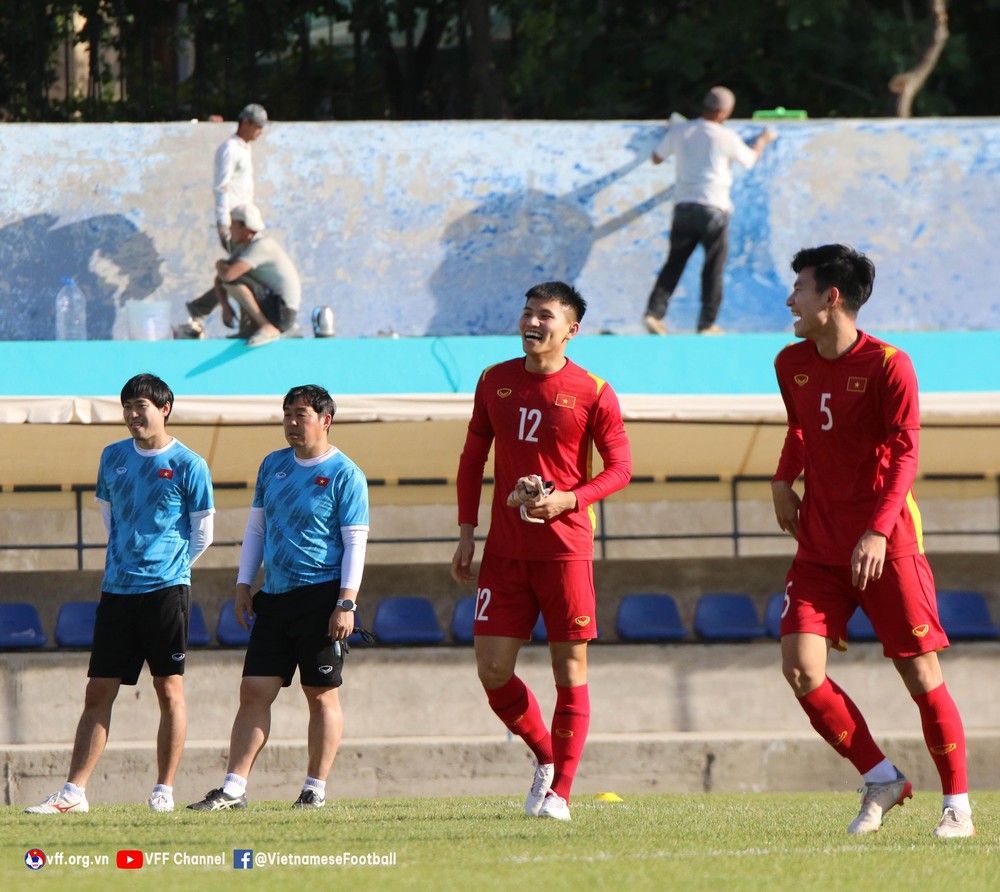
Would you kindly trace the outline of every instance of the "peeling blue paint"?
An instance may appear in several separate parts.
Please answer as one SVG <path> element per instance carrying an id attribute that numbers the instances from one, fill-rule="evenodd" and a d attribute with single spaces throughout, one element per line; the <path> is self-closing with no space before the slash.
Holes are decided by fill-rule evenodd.
<path id="1" fill-rule="evenodd" d="M 563 278 L 575 284 L 590 302 L 585 332 L 638 333 L 648 291 L 665 257 L 672 210 L 672 161 L 656 167 L 646 161 L 664 129 L 660 122 L 525 122 L 494 122 L 273 124 L 254 147 L 258 200 L 272 233 L 283 241 L 303 275 L 303 321 L 318 304 L 336 309 L 338 334 L 357 338 L 389 331 L 410 335 L 501 334 L 512 330 L 526 289 L 542 279 Z M 1000 120 L 776 121 L 780 137 L 752 172 L 737 172 L 721 326 L 736 333 L 788 331 L 789 259 L 799 247 L 835 240 L 849 242 L 870 255 L 878 267 L 875 295 L 862 313 L 866 328 L 901 331 L 1000 329 L 999 202 L 995 201 L 1000 162 Z M 0 125 L 0 164 L 6 176 L 0 203 L 0 339 L 52 338 L 52 305 L 61 275 L 80 277 L 91 304 L 91 338 L 126 338 L 124 301 L 148 296 L 171 301 L 175 323 L 185 318 L 184 303 L 208 288 L 219 255 L 212 217 L 211 168 L 215 148 L 233 130 L 231 125 L 179 123 L 160 125 Z M 693 330 L 698 303 L 700 252 L 694 255 L 670 307 L 671 329 Z M 761 128 L 746 121 L 729 125 L 750 140 Z"/>

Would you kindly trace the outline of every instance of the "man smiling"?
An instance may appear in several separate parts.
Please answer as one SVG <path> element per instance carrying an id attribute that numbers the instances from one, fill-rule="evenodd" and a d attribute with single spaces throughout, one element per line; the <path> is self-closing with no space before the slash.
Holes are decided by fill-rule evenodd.
<path id="1" fill-rule="evenodd" d="M 170 435 L 165 428 L 174 405 L 174 395 L 164 381 L 147 373 L 130 378 L 121 392 L 123 419 L 132 437 L 106 447 L 101 456 L 96 495 L 109 536 L 101 598 L 97 614 L 83 713 L 78 724 L 65 788 L 25 811 L 35 814 L 84 813 L 90 808 L 84 791 L 108 740 L 112 708 L 121 686 L 136 684 L 144 662 L 148 662 L 160 709 L 160 722 L 157 737 L 157 783 L 148 801 L 152 812 L 173 811 L 173 783 L 186 736 L 186 711 L 183 682 L 190 607 L 191 566 L 212 541 L 214 505 L 210 475 L 205 461 Z"/>
<path id="2" fill-rule="evenodd" d="M 908 355 L 856 328 L 856 317 L 871 294 L 876 269 L 869 259 L 846 245 L 833 244 L 798 251 L 791 266 L 797 277 L 788 302 L 799 342 L 783 349 L 774 363 L 787 414 L 788 432 L 771 488 L 778 525 L 797 539 L 797 552 L 787 576 L 781 627 L 782 671 L 815 730 L 858 770 L 863 779 L 861 808 L 847 833 L 864 834 L 879 831 L 885 813 L 912 796 L 912 784 L 880 750 L 856 704 L 826 674 L 828 649 L 847 649 L 847 621 L 857 608 L 864 610 L 919 711 L 925 743 L 938 770 L 943 792 L 943 813 L 933 835 L 940 837 L 967 837 L 975 834 L 968 791 L 965 737 L 961 717 L 946 686 L 937 653 L 949 644 L 938 618 L 934 580 L 923 547 L 920 514 L 911 487 L 916 477 L 920 420 L 916 376 Z M 804 495 L 800 498 L 792 486 L 804 470 Z"/>
<path id="3" fill-rule="evenodd" d="M 562 282 L 548 282 L 529 289 L 519 324 L 523 356 L 486 369 L 479 380 L 457 480 L 460 540 L 452 561 L 452 577 L 463 584 L 473 580 L 474 537 L 486 459 L 493 445 L 495 486 L 490 526 L 479 574 L 474 629 L 478 674 L 493 712 L 532 750 L 537 768 L 525 805 L 526 814 L 568 821 L 570 791 L 589 729 L 590 707 L 587 680 L 587 642 L 597 636 L 596 605 L 592 568 L 595 502 L 626 486 L 631 476 L 631 453 L 617 397 L 607 383 L 571 362 L 565 355 L 568 343 L 578 333 L 587 305 L 576 290 Z M 533 694 L 514 672 L 519 649 L 530 636 L 540 612 L 545 622 L 556 688 L 556 707 L 550 731 Z M 603 458 L 604 470 L 591 480 L 591 457 L 594 444 Z"/>

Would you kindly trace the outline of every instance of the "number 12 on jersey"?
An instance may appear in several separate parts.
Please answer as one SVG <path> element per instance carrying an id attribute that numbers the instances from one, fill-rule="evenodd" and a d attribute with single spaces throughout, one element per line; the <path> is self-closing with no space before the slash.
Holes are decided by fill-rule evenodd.
<path id="1" fill-rule="evenodd" d="M 518 439 L 527 442 L 537 443 L 538 441 L 536 434 L 542 418 L 541 410 L 537 409 L 528 409 L 524 407 L 519 408 L 520 417 Z"/>

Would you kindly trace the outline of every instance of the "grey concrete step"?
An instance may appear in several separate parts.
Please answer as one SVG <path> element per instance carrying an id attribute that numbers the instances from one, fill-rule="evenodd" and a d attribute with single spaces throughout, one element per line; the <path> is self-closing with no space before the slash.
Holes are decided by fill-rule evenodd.
<path id="1" fill-rule="evenodd" d="M 592 734 L 588 742 L 573 791 L 577 799 L 610 790 L 621 795 L 648 793 L 811 791 L 854 791 L 860 783 L 854 769 L 809 729 L 798 732 Z M 508 798 L 518 808 L 533 775 L 528 751 L 522 743 L 496 734 L 486 737 L 345 738 L 328 783 L 328 799 L 433 796 L 492 795 Z M 0 748 L 5 767 L 4 804 L 27 805 L 39 802 L 64 783 L 70 747 L 66 745 L 8 745 Z M 155 748 L 151 743 L 110 744 L 88 786 L 88 798 L 93 804 L 143 801 L 155 782 Z M 255 765 L 248 790 L 251 800 L 294 800 L 306 774 L 305 740 L 270 740 Z M 178 803 L 194 802 L 223 781 L 228 740 L 188 742 L 174 793 Z M 918 731 L 881 733 L 878 740 L 892 760 L 909 776 L 918 791 L 939 791 L 939 779 Z M 1000 732 L 977 731 L 969 733 L 970 786 L 973 791 L 1000 788 Z"/>

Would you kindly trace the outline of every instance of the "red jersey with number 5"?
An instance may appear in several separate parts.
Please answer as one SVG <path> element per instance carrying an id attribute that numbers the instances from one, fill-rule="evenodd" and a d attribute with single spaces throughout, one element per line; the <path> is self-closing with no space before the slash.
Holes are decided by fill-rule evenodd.
<path id="1" fill-rule="evenodd" d="M 799 515 L 798 558 L 825 564 L 847 564 L 860 538 L 869 528 L 887 536 L 887 557 L 901 557 L 923 552 L 920 513 L 911 490 L 916 474 L 920 423 L 917 380 L 910 358 L 897 348 L 859 331 L 857 343 L 846 353 L 830 361 L 820 356 L 814 343 L 807 340 L 787 346 L 775 359 L 777 378 L 787 412 L 788 431 L 775 479 L 793 482 L 804 469 L 805 489 Z"/>
<path id="2" fill-rule="evenodd" d="M 527 560 L 559 560 L 592 559 L 595 519 L 591 504 L 627 485 L 631 476 L 631 454 L 618 400 L 609 384 L 568 360 L 560 371 L 545 375 L 527 372 L 523 357 L 491 366 L 482 373 L 476 389 L 473 412 L 459 465 L 458 480 L 459 523 L 477 524 L 483 474 L 491 443 L 494 447 L 494 497 L 485 551 L 496 556 Z M 556 490 L 575 493 L 578 507 L 540 525 L 521 520 L 518 508 L 508 508 L 505 501 L 520 477 L 533 474 L 553 482 Z M 595 478 L 592 473 L 592 446 L 597 446 L 605 467 Z"/>

